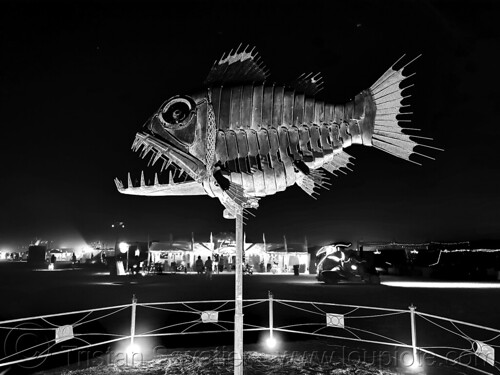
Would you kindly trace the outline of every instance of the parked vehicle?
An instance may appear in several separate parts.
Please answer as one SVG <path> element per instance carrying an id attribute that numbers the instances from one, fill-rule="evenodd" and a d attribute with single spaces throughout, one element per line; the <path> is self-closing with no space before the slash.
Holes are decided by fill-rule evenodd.
<path id="1" fill-rule="evenodd" d="M 319 250 L 316 256 L 324 255 L 317 267 L 317 279 L 328 284 L 336 284 L 342 282 L 357 282 L 371 284 L 380 284 L 380 279 L 379 275 L 370 259 L 358 259 L 354 253 L 345 249 L 348 245 L 338 245 L 334 246 L 326 246 Z"/>

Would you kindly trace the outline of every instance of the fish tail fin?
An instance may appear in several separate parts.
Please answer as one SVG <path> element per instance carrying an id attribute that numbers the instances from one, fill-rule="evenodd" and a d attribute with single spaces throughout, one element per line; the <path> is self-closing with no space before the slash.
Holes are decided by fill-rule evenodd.
<path id="1" fill-rule="evenodd" d="M 362 144 L 372 146 L 380 150 L 413 163 L 420 164 L 409 158 L 413 155 L 417 155 L 434 160 L 434 158 L 414 150 L 418 146 L 441 151 L 444 150 L 422 143 L 422 141 L 432 141 L 432 138 L 417 136 L 407 132 L 421 131 L 420 129 L 407 126 L 412 121 L 407 117 L 413 113 L 408 110 L 411 105 L 402 102 L 412 96 L 403 94 L 405 90 L 413 86 L 412 84 L 401 87 L 408 78 L 412 77 L 415 73 L 406 75 L 402 72 L 421 55 L 415 58 L 400 68 L 395 69 L 404 56 L 397 61 L 367 90 L 356 96 L 354 107 L 356 116 L 356 109 L 365 116 L 358 122 L 361 133 Z"/>

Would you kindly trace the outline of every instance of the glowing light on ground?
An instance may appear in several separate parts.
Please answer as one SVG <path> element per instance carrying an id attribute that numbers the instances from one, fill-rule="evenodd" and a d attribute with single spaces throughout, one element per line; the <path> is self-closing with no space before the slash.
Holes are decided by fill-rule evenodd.
<path id="1" fill-rule="evenodd" d="M 139 354 L 141 353 L 141 349 L 139 345 L 135 343 L 133 344 L 132 344 L 127 347 L 126 354 L 131 356 L 131 355 L 135 354 Z"/>
<path id="2" fill-rule="evenodd" d="M 276 339 L 274 337 L 270 337 L 266 340 L 266 344 L 269 349 L 274 349 L 276 347 L 277 343 Z"/>
<path id="3" fill-rule="evenodd" d="M 382 281 L 381 284 L 386 286 L 395 287 L 418 288 L 438 288 L 461 289 L 500 289 L 500 283 L 488 282 L 453 282 L 419 281 Z"/>

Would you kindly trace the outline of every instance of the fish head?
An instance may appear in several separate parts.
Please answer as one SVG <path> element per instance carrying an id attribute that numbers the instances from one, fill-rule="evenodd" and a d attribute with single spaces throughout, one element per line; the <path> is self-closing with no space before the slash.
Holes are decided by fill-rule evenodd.
<path id="1" fill-rule="evenodd" d="M 142 148 L 143 153 L 153 151 L 157 160 L 162 159 L 173 164 L 179 169 L 195 180 L 199 180 L 206 175 L 206 147 L 207 107 L 208 103 L 206 93 L 200 93 L 193 95 L 176 95 L 165 101 L 144 125 L 136 135 L 133 147 L 133 151 L 138 151 Z"/>
<path id="2" fill-rule="evenodd" d="M 207 92 L 201 91 L 193 95 L 176 95 L 165 101 L 136 134 L 132 147 L 133 151 L 139 152 L 142 158 L 150 157 L 150 164 L 162 163 L 159 169 L 160 173 L 168 169 L 170 171 L 168 184 L 160 183 L 162 179 L 155 175 L 155 183 L 148 186 L 142 173 L 140 186 L 134 186 L 129 175 L 127 188 L 119 179 L 114 180 L 118 189 L 122 194 L 155 196 L 204 195 L 212 193 L 210 188 L 208 193 L 206 188 L 214 184 L 206 182 L 210 178 L 206 165 L 206 144 L 207 114 L 209 102 Z M 173 181 L 177 171 L 180 178 L 184 174 L 184 180 Z"/>

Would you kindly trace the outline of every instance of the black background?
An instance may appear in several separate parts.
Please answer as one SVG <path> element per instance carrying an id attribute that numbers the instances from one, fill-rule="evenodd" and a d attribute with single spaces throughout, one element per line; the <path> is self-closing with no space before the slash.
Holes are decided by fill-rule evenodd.
<path id="1" fill-rule="evenodd" d="M 498 84 L 499 5 L 494 2 L 364 1 L 274 1 L 80 2 L 9 2 L 0 4 L 0 108 L 1 128 L 0 167 L 0 246 L 23 244 L 36 237 L 58 241 L 112 239 L 111 223 L 122 219 L 126 224 L 125 236 L 130 240 L 178 238 L 208 240 L 210 232 L 232 231 L 234 222 L 223 219 L 221 203 L 207 197 L 135 197 L 118 194 L 113 181 L 115 177 L 125 180 L 128 170 L 136 180 L 144 164 L 130 148 L 137 130 L 167 97 L 190 92 L 200 87 L 214 60 L 240 43 L 255 45 L 271 73 L 270 81 L 290 82 L 303 72 L 322 71 L 326 84 L 320 97 L 335 102 L 345 102 L 377 80 L 401 55 L 422 56 L 409 67 L 415 87 L 411 88 L 414 126 L 422 129 L 421 135 L 434 138 L 432 145 L 446 149 L 442 152 L 430 151 L 437 160 L 415 159 L 424 164 L 420 167 L 371 148 L 354 146 L 346 151 L 356 157 L 354 173 L 333 179 L 333 188 L 315 201 L 297 187 L 262 200 L 256 216 L 246 227 L 247 241 L 261 241 L 263 231 L 268 241 L 280 241 L 285 233 L 289 241 L 302 241 L 307 234 L 310 245 L 342 240 L 449 241 L 499 239 L 500 215 L 498 138 L 500 134 L 496 111 L 499 103 Z"/>

